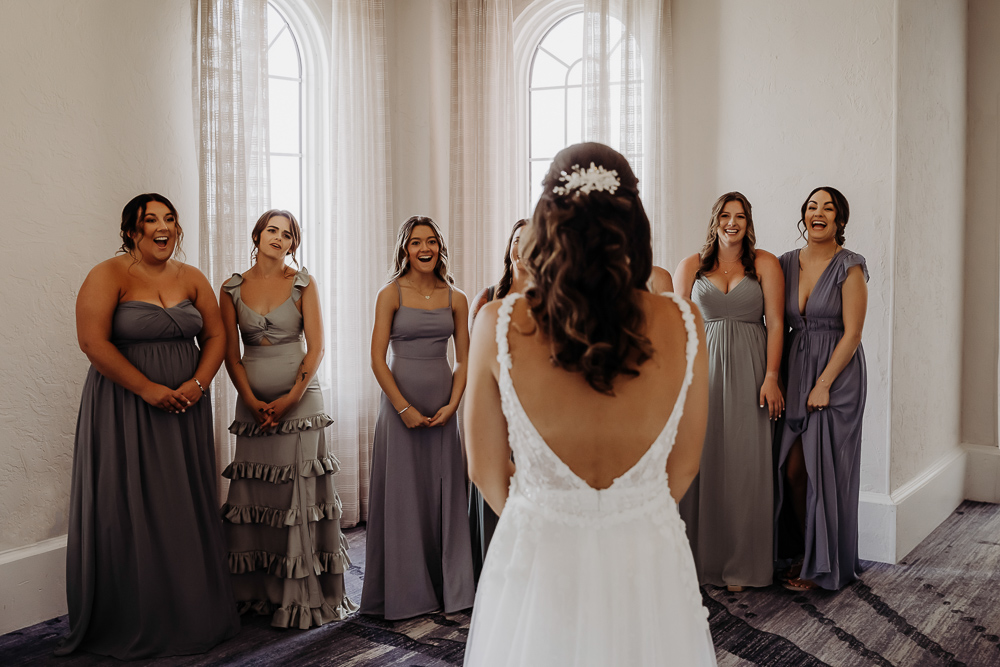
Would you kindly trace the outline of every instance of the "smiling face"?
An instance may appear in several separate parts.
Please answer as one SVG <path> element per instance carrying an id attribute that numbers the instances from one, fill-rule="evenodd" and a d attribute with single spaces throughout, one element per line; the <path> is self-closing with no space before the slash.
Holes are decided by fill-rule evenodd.
<path id="1" fill-rule="evenodd" d="M 418 224 L 413 227 L 406 246 L 407 257 L 413 270 L 423 273 L 433 273 L 437 265 L 439 254 L 439 242 L 434 230 L 428 225 Z"/>
<path id="2" fill-rule="evenodd" d="M 294 238 L 292 232 L 291 221 L 283 215 L 275 215 L 269 219 L 261 232 L 257 246 L 259 256 L 263 255 L 277 260 L 284 261 L 285 256 L 291 253 Z"/>
<path id="3" fill-rule="evenodd" d="M 140 212 L 141 218 L 137 219 L 136 229 L 130 236 L 143 261 L 150 262 L 165 262 L 172 256 L 176 246 L 179 230 L 176 217 L 169 207 L 158 201 L 150 201 L 146 203 L 145 212 Z"/>
<path id="4" fill-rule="evenodd" d="M 836 238 L 837 228 L 837 210 L 831 194 L 824 190 L 818 190 L 807 200 L 803 217 L 807 238 L 809 243 L 824 243 Z"/>
<path id="5" fill-rule="evenodd" d="M 510 252 L 509 257 L 512 265 L 513 265 L 519 269 L 521 268 L 519 249 L 519 242 L 523 226 L 515 230 L 512 236 L 510 246 Z"/>
<path id="6" fill-rule="evenodd" d="M 733 247 L 741 245 L 746 234 L 747 228 L 747 217 L 743 204 L 738 200 L 733 200 L 726 203 L 719 215 L 717 232 L 720 247 Z"/>

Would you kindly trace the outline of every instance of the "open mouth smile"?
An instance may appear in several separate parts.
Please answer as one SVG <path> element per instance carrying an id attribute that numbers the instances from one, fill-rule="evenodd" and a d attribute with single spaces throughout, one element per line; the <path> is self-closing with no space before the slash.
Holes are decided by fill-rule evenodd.
<path id="1" fill-rule="evenodd" d="M 164 235 L 158 235 L 153 238 L 154 243 L 161 249 L 165 249 L 168 244 L 168 237 Z"/>

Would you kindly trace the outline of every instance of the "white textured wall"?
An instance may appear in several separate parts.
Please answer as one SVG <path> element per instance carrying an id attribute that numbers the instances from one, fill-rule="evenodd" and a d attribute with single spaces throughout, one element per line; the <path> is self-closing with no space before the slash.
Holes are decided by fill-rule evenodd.
<path id="1" fill-rule="evenodd" d="M 894 242 L 894 278 L 891 407 L 891 488 L 893 492 L 960 447 L 960 419 L 964 225 L 966 88 L 965 3 L 954 0 L 909 0 L 898 4 L 898 47 L 896 145 L 896 200 Z"/>
<path id="2" fill-rule="evenodd" d="M 863 337 L 869 376 L 869 394 L 863 429 L 862 490 L 889 493 L 889 357 L 891 326 L 890 287 L 892 274 L 889 230 L 893 220 L 894 0 L 853 0 L 834 3 L 804 3 L 791 0 L 673 0 L 678 192 L 676 229 L 678 257 L 697 252 L 704 241 L 711 208 L 717 196 L 732 189 L 745 193 L 752 203 L 759 247 L 778 254 L 802 245 L 796 228 L 802 202 L 814 187 L 828 185 L 841 189 L 851 204 L 851 217 L 846 233 L 846 246 L 866 256 L 870 273 L 869 305 Z"/>
<path id="3" fill-rule="evenodd" d="M 428 215 L 441 225 L 446 236 L 448 231 L 451 82 L 452 25 L 450 0 L 385 0 L 386 38 L 392 154 L 392 190 L 395 228 L 412 215 Z"/>
<path id="4" fill-rule="evenodd" d="M 1000 319 L 1000 3 L 995 0 L 968 0 L 968 145 L 966 191 L 966 226 L 963 265 L 965 270 L 962 395 L 962 438 L 965 443 L 997 446 L 998 326 Z"/>
<path id="5" fill-rule="evenodd" d="M 133 195 L 154 189 L 171 198 L 180 211 L 188 260 L 197 261 L 198 184 L 191 105 L 190 4 L 189 0 L 5 0 L 0 3 L 0 25 L 6 27 L 0 45 L 0 196 L 4 209 L 2 228 L 7 253 L 0 265 L 0 350 L 0 551 L 31 544 L 66 533 L 74 432 L 81 388 L 89 363 L 76 345 L 74 310 L 76 292 L 91 267 L 115 253 L 121 208 Z"/>

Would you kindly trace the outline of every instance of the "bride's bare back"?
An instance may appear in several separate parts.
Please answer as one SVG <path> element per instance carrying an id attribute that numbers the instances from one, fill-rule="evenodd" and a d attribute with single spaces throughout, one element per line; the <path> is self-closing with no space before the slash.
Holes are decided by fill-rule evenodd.
<path id="1" fill-rule="evenodd" d="M 682 386 L 686 366 L 685 355 L 686 333 L 680 310 L 667 298 L 643 292 L 641 304 L 646 317 L 645 333 L 651 342 L 655 354 L 639 368 L 639 376 L 620 375 L 613 381 L 615 396 L 604 395 L 589 386 L 582 374 L 552 366 L 548 340 L 539 333 L 523 299 L 515 304 L 508 338 L 512 357 L 511 379 L 525 412 L 551 450 L 579 477 L 595 489 L 607 488 L 638 461 L 664 428 Z M 700 422 L 703 433 L 705 415 L 686 407 L 671 462 L 688 466 L 700 458 L 701 441 L 691 442 L 684 429 Z M 699 359 L 704 365 L 704 352 L 696 358 L 695 377 L 686 402 L 691 406 L 704 404 L 695 397 L 704 390 L 705 373 L 698 370 Z"/>

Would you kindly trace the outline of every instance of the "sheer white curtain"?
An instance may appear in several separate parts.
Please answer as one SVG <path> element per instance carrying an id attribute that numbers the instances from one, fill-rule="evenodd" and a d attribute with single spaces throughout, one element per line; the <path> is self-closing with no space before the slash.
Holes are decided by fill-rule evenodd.
<path id="1" fill-rule="evenodd" d="M 319 231 L 322 263 L 314 271 L 322 292 L 327 345 L 323 371 L 331 386 L 331 395 L 327 397 L 335 423 L 331 429 L 341 468 L 335 481 L 343 506 L 342 525 L 349 526 L 367 519 L 371 449 L 380 393 L 370 368 L 369 342 L 373 319 L 375 293 L 385 284 L 393 239 L 389 131 L 387 103 L 384 3 L 380 0 L 338 0 L 333 3 L 332 40 L 332 125 L 333 203 L 332 220 Z"/>
<path id="2" fill-rule="evenodd" d="M 584 47 L 583 54 L 584 108 L 583 129 L 585 140 L 617 145 L 637 173 L 642 200 L 653 227 L 653 262 L 660 265 L 673 260 L 670 230 L 673 222 L 672 125 L 672 45 L 670 0 L 584 0 Z"/>
<path id="3" fill-rule="evenodd" d="M 471 298 L 482 288 L 495 283 L 500 278 L 507 235 L 516 219 L 516 152 L 510 142 L 516 137 L 515 74 L 512 0 L 452 0 L 453 40 L 452 49 L 450 195 L 450 240 L 457 283 Z"/>
<path id="4" fill-rule="evenodd" d="M 245 271 L 249 263 L 248 221 L 269 207 L 268 139 L 267 134 L 267 0 L 192 0 L 195 36 L 196 121 L 199 137 L 200 192 L 199 264 L 216 291 L 232 273 Z M 236 438 L 227 431 L 234 414 L 236 392 L 223 367 L 212 385 L 215 428 L 217 470 L 221 472 L 233 458 Z M 228 493 L 228 480 L 219 477 L 220 503 Z"/>

